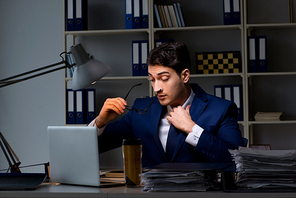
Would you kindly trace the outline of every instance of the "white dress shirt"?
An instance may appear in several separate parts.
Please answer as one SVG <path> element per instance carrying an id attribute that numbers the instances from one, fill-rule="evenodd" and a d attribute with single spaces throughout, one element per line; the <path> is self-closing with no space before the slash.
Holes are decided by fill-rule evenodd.
<path id="1" fill-rule="evenodd" d="M 167 112 L 161 119 L 160 122 L 158 130 L 159 130 L 159 138 L 162 144 L 164 151 L 166 151 L 166 146 L 168 135 L 169 129 L 171 124 L 169 122 L 166 118 L 168 114 Z M 192 132 L 189 133 L 186 138 L 185 141 L 193 146 L 196 146 L 201 135 L 204 129 L 203 129 L 199 126 L 197 124 L 192 128 Z M 181 107 L 185 109 L 186 106 L 191 105 L 193 100 L 195 96 L 195 94 L 191 89 L 191 93 L 189 97 L 186 101 Z M 168 111 L 172 111 L 172 109 L 169 105 L 168 110 Z"/>
<path id="2" fill-rule="evenodd" d="M 166 118 L 166 116 L 169 114 L 167 113 L 164 115 L 163 115 L 160 121 L 159 127 L 158 129 L 159 133 L 159 138 L 162 144 L 164 151 L 166 151 L 166 146 L 168 135 L 169 129 L 171 124 L 169 122 Z M 204 130 L 204 129 L 199 126 L 197 124 L 192 128 L 192 132 L 189 133 L 186 138 L 185 141 L 195 147 L 197 144 L 199 140 L 199 138 Z M 191 105 L 195 95 L 193 91 L 191 89 L 191 93 L 189 97 L 186 101 L 182 106 L 185 109 L 186 106 Z M 106 127 L 101 127 L 103 128 L 98 129 L 98 136 L 102 134 L 105 128 Z M 94 119 L 88 126 L 96 126 L 95 121 Z M 168 110 L 169 111 L 173 108 L 169 107 Z"/>

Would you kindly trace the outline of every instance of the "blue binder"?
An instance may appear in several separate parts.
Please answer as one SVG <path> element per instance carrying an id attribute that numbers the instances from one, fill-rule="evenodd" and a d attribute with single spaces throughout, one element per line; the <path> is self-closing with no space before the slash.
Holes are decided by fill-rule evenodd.
<path id="1" fill-rule="evenodd" d="M 91 121 L 95 119 L 96 115 L 95 110 L 96 109 L 95 106 L 96 106 L 95 103 L 96 100 L 95 99 L 96 97 L 95 92 L 96 94 L 95 89 L 86 89 L 86 100 L 87 104 L 86 115 L 86 122 L 87 124 L 91 122 Z"/>
<path id="2" fill-rule="evenodd" d="M 149 26 L 149 20 L 148 16 L 149 8 L 149 1 L 147 0 L 140 0 L 142 1 L 141 4 L 141 18 L 142 22 L 141 27 L 144 28 L 148 28 Z"/>
<path id="3" fill-rule="evenodd" d="M 258 41 L 257 40 L 258 44 L 258 61 L 257 65 L 258 69 L 258 72 L 267 72 L 266 55 L 266 38 L 268 37 L 264 36 L 259 36 L 257 37 Z"/>
<path id="4" fill-rule="evenodd" d="M 76 124 L 84 124 L 86 123 L 85 114 L 85 90 L 81 89 L 82 90 L 77 90 L 75 91 L 76 99 L 75 97 L 76 103 Z"/>
<path id="5" fill-rule="evenodd" d="M 86 0 L 74 0 L 76 1 L 75 6 L 75 29 L 76 31 L 87 30 L 88 26 L 88 1 Z"/>
<path id="6" fill-rule="evenodd" d="M 140 72 L 141 76 L 148 76 L 148 66 L 146 62 L 147 62 L 148 52 L 149 54 L 149 49 L 148 40 L 145 40 L 140 42 L 141 46 L 141 54 L 140 59 L 141 63 L 140 67 L 141 65 L 141 70 Z"/>
<path id="7" fill-rule="evenodd" d="M 232 0 L 223 0 L 223 7 L 224 21 L 224 25 L 228 25 L 232 24 L 232 15 L 231 10 L 232 6 L 231 3 L 232 5 Z"/>
<path id="8" fill-rule="evenodd" d="M 252 36 L 248 37 L 248 62 L 249 72 L 257 72 L 257 41 L 256 37 Z"/>
<path id="9" fill-rule="evenodd" d="M 66 94 L 66 124 L 73 124 L 77 123 L 75 121 L 76 114 L 75 113 L 75 92 L 71 89 L 67 89 Z"/>
<path id="10" fill-rule="evenodd" d="M 137 29 L 141 28 L 141 1 L 139 0 L 133 0 L 133 29 Z"/>
<path id="11" fill-rule="evenodd" d="M 243 109 L 242 90 L 242 85 L 240 84 L 236 84 L 232 85 L 214 85 L 214 94 L 217 98 L 218 97 L 231 101 L 235 103 L 238 109 L 238 114 L 237 121 L 242 121 L 243 119 Z"/>
<path id="12" fill-rule="evenodd" d="M 240 0 L 231 0 L 232 2 L 232 24 L 241 24 L 241 20 L 240 5 Z"/>
<path id="13" fill-rule="evenodd" d="M 74 14 L 75 14 L 74 11 L 75 11 L 74 6 L 74 2 L 75 4 L 74 0 L 66 0 L 65 2 L 66 6 L 65 4 L 66 13 L 65 11 L 66 17 L 65 15 L 66 23 L 66 31 L 74 31 L 75 29 Z"/>
<path id="14" fill-rule="evenodd" d="M 132 13 L 133 9 L 133 0 L 125 0 L 125 28 L 128 29 L 133 29 L 133 11 Z"/>
<path id="15" fill-rule="evenodd" d="M 233 97 L 233 101 L 237 106 L 238 110 L 238 114 L 237 121 L 242 121 L 243 119 L 243 109 L 242 92 L 242 85 L 240 84 L 238 85 L 233 85 L 232 87 L 233 91 L 232 89 Z"/>
<path id="16" fill-rule="evenodd" d="M 141 75 L 140 71 L 141 73 L 140 64 L 140 41 L 132 41 L 132 75 L 135 76 L 139 76 Z"/>

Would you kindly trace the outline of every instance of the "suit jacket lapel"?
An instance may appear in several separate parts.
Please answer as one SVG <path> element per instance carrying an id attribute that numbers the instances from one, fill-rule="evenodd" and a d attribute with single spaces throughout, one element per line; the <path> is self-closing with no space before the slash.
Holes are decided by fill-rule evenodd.
<path id="1" fill-rule="evenodd" d="M 193 87 L 193 90 L 195 93 L 196 94 L 191 105 L 190 112 L 191 117 L 194 122 L 196 123 L 198 119 L 206 107 L 207 105 L 207 96 L 205 92 L 197 85 L 197 87 Z M 171 162 L 172 162 L 183 144 L 184 143 L 187 136 L 184 132 L 182 132 L 178 131 L 179 135 L 178 143 L 176 146 Z M 171 126 L 172 130 L 177 130 L 175 127 Z"/>
<path id="2" fill-rule="evenodd" d="M 170 132 L 174 133 L 178 133 L 178 140 L 175 148 L 174 151 L 173 155 L 171 159 L 171 161 L 172 163 L 174 159 L 181 147 L 183 145 L 186 138 L 186 135 L 182 132 L 177 129 L 172 125 L 170 127 L 169 134 Z"/>
<path id="3" fill-rule="evenodd" d="M 197 84 L 193 84 L 192 87 L 193 91 L 195 92 L 195 96 L 190 109 L 190 114 L 193 121 L 196 122 L 206 107 L 207 106 L 207 102 L 208 100 L 207 95 L 202 88 L 200 88 Z"/>

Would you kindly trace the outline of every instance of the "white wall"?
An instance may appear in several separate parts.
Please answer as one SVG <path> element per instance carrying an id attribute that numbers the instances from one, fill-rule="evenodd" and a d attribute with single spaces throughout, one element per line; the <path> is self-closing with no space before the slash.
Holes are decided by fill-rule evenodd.
<path id="1" fill-rule="evenodd" d="M 23 166 L 28 165 L 48 162 L 49 160 L 47 137 L 46 129 L 48 125 L 64 125 L 64 78 L 63 80 L 64 71 L 62 70 L 57 72 L 23 82 L 0 89 L 0 130 L 3 134 L 20 159 Z M 0 79 L 5 78 L 23 72 L 60 61 L 59 55 L 63 50 L 63 0 L 0 0 Z M 8 165 L 0 149 L 0 169 L 6 169 Z M 23 172 L 43 172 L 43 166 L 27 169 L 23 169 Z"/>

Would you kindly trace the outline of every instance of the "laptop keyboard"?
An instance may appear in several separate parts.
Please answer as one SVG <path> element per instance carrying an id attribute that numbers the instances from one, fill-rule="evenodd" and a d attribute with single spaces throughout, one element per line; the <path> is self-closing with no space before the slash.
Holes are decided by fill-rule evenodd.
<path id="1" fill-rule="evenodd" d="M 43 183 L 46 178 L 47 175 L 43 173 L 0 173 L 0 190 L 32 190 L 36 188 Z"/>

